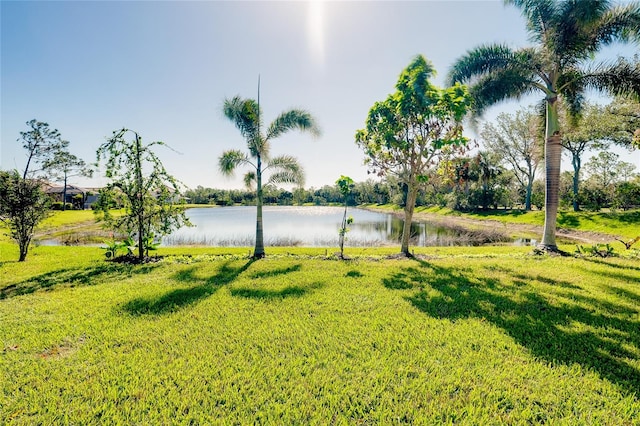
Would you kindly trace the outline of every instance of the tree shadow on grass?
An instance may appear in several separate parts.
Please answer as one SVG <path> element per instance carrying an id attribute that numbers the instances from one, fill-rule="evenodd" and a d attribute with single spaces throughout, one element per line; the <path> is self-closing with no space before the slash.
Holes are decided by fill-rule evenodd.
<path id="1" fill-rule="evenodd" d="M 10 298 L 20 295 L 29 294 L 41 289 L 51 289 L 56 286 L 65 285 L 73 286 L 82 285 L 94 285 L 102 283 L 108 280 L 112 280 L 128 276 L 149 273 L 159 265 L 155 264 L 134 265 L 106 262 L 98 265 L 86 268 L 73 268 L 61 269 L 37 275 L 20 282 L 3 287 L 0 291 L 0 299 Z"/>
<path id="2" fill-rule="evenodd" d="M 622 212 L 602 213 L 602 217 L 614 219 L 622 222 L 635 224 L 640 222 L 640 211 L 637 210 L 633 211 Z"/>
<path id="3" fill-rule="evenodd" d="M 640 323 L 637 319 L 637 312 L 632 312 L 627 306 L 620 306 L 577 294 L 578 290 L 565 286 L 561 287 L 565 302 L 551 302 L 542 295 L 533 291 L 529 285 L 508 285 L 500 281 L 476 276 L 471 272 L 443 267 L 420 261 L 419 267 L 410 267 L 396 273 L 382 282 L 388 288 L 408 289 L 413 287 L 417 292 L 405 298 L 422 312 L 435 318 L 445 318 L 453 321 L 468 318 L 482 318 L 501 328 L 520 344 L 529 349 L 534 356 L 552 363 L 579 364 L 598 373 L 630 394 L 637 393 L 640 388 L 640 371 L 630 364 L 639 360 L 640 342 Z M 570 302 L 573 295 L 582 297 L 582 301 L 590 302 L 601 309 L 597 312 Z M 553 286 L 555 282 L 552 278 L 544 278 L 546 283 Z"/>
<path id="4" fill-rule="evenodd" d="M 248 269 L 255 260 L 250 260 L 242 266 L 236 267 L 230 266 L 231 261 L 228 261 L 221 266 L 216 274 L 208 278 L 202 278 L 196 274 L 197 267 L 193 267 L 176 273 L 173 278 L 178 282 L 197 283 L 190 287 L 173 290 L 157 298 L 137 298 L 130 301 L 123 305 L 120 309 L 126 313 L 137 316 L 141 315 L 150 314 L 158 315 L 172 312 L 194 303 L 213 294 L 222 287 L 232 282 L 241 274 Z"/>
<path id="5" fill-rule="evenodd" d="M 608 291 L 616 295 L 621 298 L 628 300 L 631 303 L 640 306 L 640 293 L 636 293 L 628 290 L 617 287 L 607 285 L 603 287 Z"/>
<path id="6" fill-rule="evenodd" d="M 289 267 L 276 269 L 267 271 L 260 271 L 256 272 L 251 275 L 252 278 L 265 278 L 274 277 L 280 275 L 284 275 L 292 272 L 296 272 L 301 270 L 302 264 L 296 264 Z"/>
<path id="7" fill-rule="evenodd" d="M 18 260 L 7 260 L 3 261 L 0 261 L 0 268 L 4 266 L 5 265 L 17 263 L 19 263 Z"/>
<path id="8" fill-rule="evenodd" d="M 532 280 L 536 280 L 549 285 L 566 288 L 580 290 L 581 287 L 571 283 L 567 281 L 561 280 L 552 279 L 541 275 L 534 276 L 520 273 L 516 274 L 512 273 L 512 277 L 520 279 L 525 281 L 524 282 L 530 281 Z"/>
<path id="9" fill-rule="evenodd" d="M 576 228 L 580 226 L 580 219 L 573 214 L 568 212 L 559 212 L 557 222 L 559 226 Z"/>
<path id="10" fill-rule="evenodd" d="M 611 262 L 593 257 L 583 257 L 582 259 L 587 262 L 593 263 L 601 265 L 606 265 L 607 267 L 625 270 L 629 270 L 640 271 L 640 266 L 621 265 Z"/>
<path id="11" fill-rule="evenodd" d="M 295 297 L 301 297 L 313 290 L 323 287 L 323 284 L 318 282 L 307 287 L 295 286 L 289 286 L 279 290 L 244 288 L 237 288 L 231 289 L 232 296 L 254 299 L 265 300 L 281 299 Z"/>

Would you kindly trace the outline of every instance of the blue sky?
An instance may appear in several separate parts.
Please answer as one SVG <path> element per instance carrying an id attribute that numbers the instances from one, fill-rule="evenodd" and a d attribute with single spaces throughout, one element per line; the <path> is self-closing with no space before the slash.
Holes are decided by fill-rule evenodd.
<path id="1" fill-rule="evenodd" d="M 221 114 L 223 99 L 237 95 L 256 98 L 258 74 L 261 79 L 260 99 L 266 123 L 288 108 L 299 107 L 309 110 L 317 119 L 324 133 L 317 138 L 294 132 L 273 142 L 272 154 L 293 154 L 306 169 L 306 188 L 332 184 L 342 174 L 359 181 L 368 179 L 362 153 L 354 143 L 355 130 L 363 127 L 369 107 L 392 92 L 399 73 L 419 53 L 431 61 L 438 72 L 435 83 L 442 86 L 450 64 L 465 52 L 479 44 L 501 42 L 517 48 L 528 44 L 523 20 L 515 8 L 503 6 L 502 1 L 340 2 L 208 1 L 0 2 L 1 35 L 0 96 L 0 168 L 24 168 L 25 153 L 17 139 L 31 118 L 47 122 L 70 141 L 70 151 L 87 161 L 94 161 L 96 148 L 115 130 L 125 127 L 138 131 L 146 142 L 162 140 L 180 153 L 161 149 L 157 151 L 168 170 L 188 187 L 242 188 L 241 172 L 235 180 L 223 177 L 217 172 L 217 159 L 226 149 L 246 147 L 237 129 Z M 487 112 L 488 120 L 502 111 L 514 111 L 536 99 L 501 104 Z M 74 178 L 74 184 L 100 186 L 107 181 L 99 175 L 92 179 Z M 605 54 L 630 56 L 638 46 L 617 47 Z M 625 160 L 640 165 L 640 155 L 620 150 Z"/>

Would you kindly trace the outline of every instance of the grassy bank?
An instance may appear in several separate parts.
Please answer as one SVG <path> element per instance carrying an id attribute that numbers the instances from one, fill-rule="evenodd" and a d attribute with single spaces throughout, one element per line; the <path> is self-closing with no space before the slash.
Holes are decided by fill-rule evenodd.
<path id="1" fill-rule="evenodd" d="M 53 211 L 51 215 L 41 223 L 36 231 L 34 242 L 38 245 L 41 241 L 54 240 L 62 244 L 71 245 L 99 244 L 110 238 L 112 232 L 103 229 L 101 223 L 96 222 L 96 216 L 92 210 L 69 210 L 65 211 Z M 122 211 L 114 210 L 112 214 L 117 215 L 122 214 Z"/>
<path id="2" fill-rule="evenodd" d="M 629 239 L 640 236 L 640 210 L 632 210 L 628 211 L 588 212 L 559 211 L 557 225 L 558 229 L 564 229 L 587 232 L 595 232 Z M 417 207 L 414 213 L 438 216 L 444 218 L 450 217 L 455 218 L 467 218 L 480 221 L 484 220 L 495 221 L 505 224 L 512 224 L 542 227 L 544 223 L 544 211 L 502 210 L 494 210 L 462 213 L 448 208 L 434 207 Z M 369 205 L 365 208 L 393 211 L 401 211 L 397 205 Z"/>
<path id="3" fill-rule="evenodd" d="M 246 258 L 249 249 L 163 249 L 161 262 L 136 266 L 103 262 L 101 249 L 89 247 L 36 247 L 25 264 L 15 262 L 14 246 L 0 246 L 0 337 L 0 402 L 0 418 L 9 424 L 249 424 L 379 424 L 402 423 L 431 424 L 537 424 L 544 423 L 633 425 L 640 417 L 640 270 L 636 259 L 532 257 L 526 247 L 417 249 L 423 260 L 391 259 L 384 257 L 398 249 L 346 250 L 354 258 L 348 262 L 325 258 L 325 249 L 268 249 L 268 257 L 255 263 Z"/>

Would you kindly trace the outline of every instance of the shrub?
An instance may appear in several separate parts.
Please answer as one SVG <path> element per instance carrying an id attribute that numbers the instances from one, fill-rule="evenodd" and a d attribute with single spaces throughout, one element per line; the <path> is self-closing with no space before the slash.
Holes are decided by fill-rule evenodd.
<path id="1" fill-rule="evenodd" d="M 51 209 L 54 210 L 62 210 L 63 208 L 63 203 L 61 202 L 55 202 L 51 203 Z M 65 209 L 68 210 L 73 209 L 73 207 L 72 203 L 66 203 Z"/>

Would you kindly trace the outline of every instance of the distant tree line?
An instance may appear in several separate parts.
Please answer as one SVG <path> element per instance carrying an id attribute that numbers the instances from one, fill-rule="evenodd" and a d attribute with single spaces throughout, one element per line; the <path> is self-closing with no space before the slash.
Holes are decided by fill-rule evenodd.
<path id="1" fill-rule="evenodd" d="M 487 163 L 486 158 L 492 156 L 485 152 L 474 156 L 458 158 L 453 163 L 454 177 L 444 177 L 440 170 L 434 170 L 428 183 L 417 192 L 416 206 L 433 206 L 446 207 L 463 212 L 497 209 L 525 209 L 526 191 L 516 177 L 514 172 L 501 163 Z M 640 175 L 629 171 L 633 165 L 623 161 L 613 161 L 613 167 L 602 161 L 602 155 L 611 156 L 616 160 L 616 154 L 603 151 L 586 163 L 587 170 L 578 195 L 580 205 L 584 210 L 597 211 L 607 208 L 623 210 L 640 207 Z M 337 185 L 325 185 L 319 188 L 298 188 L 291 190 L 269 186 L 265 187 L 265 205 L 341 205 L 345 202 Z M 394 204 L 402 208 L 405 202 L 406 190 L 403 185 L 392 179 L 377 180 L 369 179 L 362 182 L 355 182 L 347 200 L 347 206 Z M 199 186 L 194 189 L 188 189 L 183 194 L 189 204 L 226 206 L 237 205 L 255 205 L 255 191 L 248 190 L 207 188 Z M 573 172 L 565 171 L 560 176 L 559 204 L 563 210 L 572 209 L 574 200 L 573 187 Z M 542 210 L 544 206 L 544 179 L 538 178 L 532 182 L 531 199 L 532 209 Z"/>
<path id="2" fill-rule="evenodd" d="M 325 185 L 319 188 L 297 188 L 290 190 L 269 185 L 263 187 L 265 205 L 344 205 L 344 198 L 337 185 Z M 186 190 L 183 194 L 188 204 L 204 204 L 221 206 L 242 205 L 255 205 L 256 201 L 255 191 L 250 189 L 220 189 L 197 186 L 196 188 Z M 386 181 L 376 182 L 371 179 L 366 181 L 355 183 L 347 199 L 347 206 L 353 206 L 367 204 L 388 204 L 392 202 L 392 194 L 401 193 L 401 189 L 390 187 L 398 185 Z"/>

